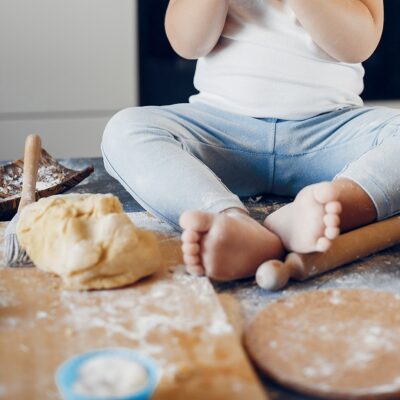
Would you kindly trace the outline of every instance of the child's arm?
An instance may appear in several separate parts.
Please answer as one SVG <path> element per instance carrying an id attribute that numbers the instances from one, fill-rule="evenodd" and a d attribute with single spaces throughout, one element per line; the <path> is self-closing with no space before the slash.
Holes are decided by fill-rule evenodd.
<path id="1" fill-rule="evenodd" d="M 167 35 L 171 45 L 178 54 L 185 58 L 192 59 L 196 59 L 209 53 L 215 46 L 223 30 L 228 10 L 228 0 L 170 0 L 167 11 L 165 21 L 165 27 Z"/>
<path id="2" fill-rule="evenodd" d="M 356 63 L 364 61 L 373 53 L 379 42 L 382 33 L 383 25 L 383 0 L 288 0 L 299 21 L 317 44 L 330 55 L 336 59 L 343 62 Z"/>

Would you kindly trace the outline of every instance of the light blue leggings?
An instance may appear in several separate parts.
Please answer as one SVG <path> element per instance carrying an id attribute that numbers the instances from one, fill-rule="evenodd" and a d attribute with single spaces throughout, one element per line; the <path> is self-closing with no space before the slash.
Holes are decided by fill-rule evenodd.
<path id="1" fill-rule="evenodd" d="M 106 127 L 102 143 L 105 167 L 145 209 L 179 229 L 178 220 L 181 213 L 186 210 L 205 210 L 216 212 L 232 207 L 246 208 L 238 197 L 269 193 L 292 196 L 307 185 L 340 177 L 346 177 L 358 183 L 370 196 L 376 207 L 379 219 L 383 219 L 400 212 L 400 110 L 385 108 L 351 108 L 319 115 L 305 120 L 295 121 L 266 118 L 262 119 L 238 115 L 202 104 L 179 104 L 162 107 L 138 107 L 125 109 L 114 115 Z"/>

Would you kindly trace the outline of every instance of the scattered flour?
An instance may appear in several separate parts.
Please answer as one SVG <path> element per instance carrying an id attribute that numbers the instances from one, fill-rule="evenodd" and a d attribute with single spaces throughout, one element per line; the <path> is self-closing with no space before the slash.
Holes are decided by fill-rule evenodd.
<path id="1" fill-rule="evenodd" d="M 334 290 L 330 299 L 330 303 L 336 305 L 340 304 L 342 303 L 342 299 L 340 295 L 340 292 L 336 290 Z"/>
<path id="2" fill-rule="evenodd" d="M 51 184 L 53 183 L 49 182 L 38 181 L 36 184 L 36 190 L 40 191 L 43 190 L 50 188 L 53 185 Z"/>
<path id="3" fill-rule="evenodd" d="M 391 353 L 399 347 L 400 338 L 397 332 L 392 331 L 386 327 L 375 325 L 370 325 L 367 320 L 364 324 L 338 324 L 330 326 L 324 325 L 315 327 L 315 331 L 309 335 L 318 335 L 320 341 L 325 342 L 327 346 L 335 346 L 339 337 L 343 343 L 340 347 L 346 350 L 345 365 L 340 366 L 347 370 L 362 370 L 368 367 L 368 363 L 375 362 L 378 353 Z M 334 373 L 334 366 L 328 358 L 318 357 L 314 355 L 310 360 L 310 364 L 302 370 L 303 375 L 309 377 L 327 377 Z M 340 333 L 350 326 L 354 333 L 349 337 Z M 311 326 L 311 322 L 304 321 L 302 326 Z M 298 328 L 295 331 L 296 335 L 302 335 Z M 303 350 L 299 347 L 296 351 L 300 354 Z M 296 347 L 295 341 L 291 346 Z"/>
<path id="4" fill-rule="evenodd" d="M 48 313 L 44 311 L 38 311 L 36 315 L 36 318 L 39 319 L 43 319 L 48 317 Z"/>
<path id="5" fill-rule="evenodd" d="M 189 358 L 184 367 L 179 368 L 165 356 L 165 338 L 161 343 L 159 337 L 167 338 L 171 351 L 180 354 L 182 348 L 178 337 L 192 332 L 197 336 L 206 338 L 230 334 L 234 332 L 222 307 L 215 307 L 215 303 L 208 300 L 216 295 L 208 279 L 195 277 L 185 274 L 183 267 L 179 267 L 168 277 L 160 278 L 147 287 L 147 292 L 124 289 L 115 291 L 77 292 L 63 291 L 60 295 L 60 302 L 62 307 L 66 309 L 62 323 L 74 332 L 90 331 L 97 328 L 102 328 L 105 335 L 111 339 L 119 336 L 132 342 L 132 347 L 139 349 L 142 353 L 156 358 L 162 374 L 168 380 L 172 380 L 184 371 L 191 368 L 191 362 Z M 195 309 L 190 299 L 197 298 Z M 170 285 L 172 279 L 175 285 Z"/>
<path id="6" fill-rule="evenodd" d="M 396 332 L 394 332 L 382 326 L 365 324 L 360 326 L 358 330 L 356 330 L 352 340 L 353 346 L 349 346 L 349 355 L 346 364 L 349 368 L 354 368 L 361 369 L 365 368 L 368 363 L 373 362 L 376 358 L 377 351 L 390 353 L 398 348 L 396 344 L 399 340 Z"/>
<path id="7" fill-rule="evenodd" d="M 303 370 L 303 375 L 309 377 L 328 377 L 333 374 L 335 370 L 335 366 L 326 359 L 322 357 L 319 357 L 315 356 L 312 360 L 312 365 L 307 366 Z"/>
<path id="8" fill-rule="evenodd" d="M 328 333 L 328 327 L 324 325 L 320 325 L 322 326 L 319 326 L 319 331 L 321 334 L 325 334 Z"/>
<path id="9" fill-rule="evenodd" d="M 280 359 L 287 363 L 289 353 L 292 359 L 305 361 L 298 370 L 299 375 L 303 379 L 313 383 L 314 387 L 318 387 L 322 391 L 326 391 L 321 385 L 326 385 L 327 390 L 342 379 L 342 374 L 353 373 L 357 376 L 361 376 L 375 370 L 383 360 L 396 360 L 396 354 L 400 346 L 400 329 L 398 323 L 400 319 L 396 314 L 396 310 L 400 307 L 397 296 L 389 295 L 387 320 L 380 305 L 372 306 L 369 314 L 365 314 L 348 315 L 341 318 L 350 301 L 346 290 L 331 290 L 325 299 L 328 304 L 332 304 L 332 312 L 336 316 L 331 318 L 327 315 L 324 308 L 313 307 L 308 313 L 307 309 L 292 319 L 288 318 L 281 322 L 272 336 L 268 336 L 267 347 Z M 382 393 L 400 390 L 400 376 L 395 374 L 398 363 L 393 361 L 394 365 L 392 371 L 386 371 L 388 375 L 377 378 L 377 384 L 372 387 L 371 393 Z M 369 290 L 360 294 L 359 302 L 365 304 L 371 299 Z M 312 352 L 307 344 L 314 343 L 319 343 L 318 351 Z M 281 306 L 283 311 L 289 299 L 285 299 Z M 286 314 L 290 315 L 290 308 Z M 360 388 L 360 392 L 366 388 Z M 385 385 L 382 383 L 386 379 Z"/>
<path id="10" fill-rule="evenodd" d="M 173 330 L 185 332 L 200 328 L 204 328 L 204 333 L 214 335 L 222 335 L 231 333 L 233 328 L 229 323 L 222 307 L 212 310 L 213 319 L 211 321 L 207 312 L 193 312 L 189 303 L 182 300 L 182 292 L 188 297 L 196 298 L 198 302 L 206 307 L 209 302 L 210 297 L 215 296 L 212 287 L 206 278 L 200 278 L 187 275 L 183 272 L 183 268 L 177 268 L 171 277 L 177 285 L 182 287 L 181 291 L 176 291 L 170 284 L 168 279 L 160 279 L 153 282 L 145 296 L 137 295 L 128 290 L 93 292 L 77 292 L 63 291 L 60 298 L 62 303 L 68 310 L 64 318 L 68 324 L 78 330 L 104 327 L 109 336 L 119 334 L 136 341 L 142 345 L 146 345 L 145 340 L 153 331 L 162 331 L 167 332 Z M 160 347 L 147 344 L 147 350 L 152 353 L 161 351 Z M 189 314 L 193 318 L 186 318 Z M 153 310 L 150 314 L 149 309 Z"/>
<path id="11" fill-rule="evenodd" d="M 29 347 L 24 344 L 22 344 L 19 346 L 20 350 L 21 351 L 26 353 L 30 352 L 30 351 Z"/>
<path id="12" fill-rule="evenodd" d="M 164 235 L 168 235 L 169 238 L 174 237 L 179 237 L 180 233 L 177 231 L 170 225 L 154 217 L 147 212 L 137 212 L 133 213 L 128 213 L 129 217 L 138 228 L 142 229 L 151 230 Z"/>
<path id="13" fill-rule="evenodd" d="M 4 327 L 13 328 L 18 326 L 20 321 L 21 321 L 19 318 L 15 317 L 2 317 L 0 321 L 0 326 Z"/>
<path id="14" fill-rule="evenodd" d="M 0 285 L 0 308 L 5 307 L 3 308 L 12 306 L 16 304 L 16 299 L 14 294 L 9 291 L 6 291 L 6 289 Z"/>

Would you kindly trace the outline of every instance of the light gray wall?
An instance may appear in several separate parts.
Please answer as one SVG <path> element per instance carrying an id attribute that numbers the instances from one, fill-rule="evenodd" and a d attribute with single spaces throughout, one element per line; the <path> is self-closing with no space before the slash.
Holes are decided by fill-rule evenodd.
<path id="1" fill-rule="evenodd" d="M 43 146 L 55 157 L 100 156 L 99 143 L 106 121 L 118 110 L 138 103 L 136 0 L 0 0 L 0 160 L 19 158 L 23 153 L 24 137 L 30 133 L 39 133 L 43 140 Z"/>

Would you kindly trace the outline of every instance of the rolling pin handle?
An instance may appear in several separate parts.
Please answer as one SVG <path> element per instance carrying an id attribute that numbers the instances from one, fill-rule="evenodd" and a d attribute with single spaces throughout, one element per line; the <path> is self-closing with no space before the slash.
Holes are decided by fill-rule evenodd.
<path id="1" fill-rule="evenodd" d="M 27 205 L 36 201 L 36 184 L 41 153 L 41 139 L 39 135 L 35 134 L 32 134 L 26 137 L 25 144 L 24 160 L 23 175 L 23 182 L 21 196 L 18 211 L 20 211 Z"/>
<path id="2" fill-rule="evenodd" d="M 258 267 L 256 274 L 256 281 L 259 287 L 264 289 L 273 291 L 280 289 L 286 285 L 290 277 L 290 270 L 286 264 L 279 260 L 270 260 L 265 262 Z"/>

